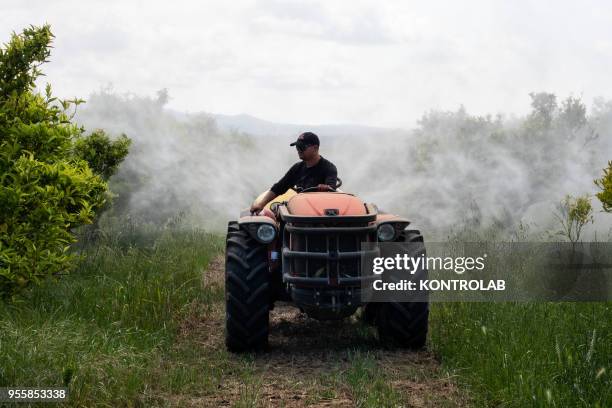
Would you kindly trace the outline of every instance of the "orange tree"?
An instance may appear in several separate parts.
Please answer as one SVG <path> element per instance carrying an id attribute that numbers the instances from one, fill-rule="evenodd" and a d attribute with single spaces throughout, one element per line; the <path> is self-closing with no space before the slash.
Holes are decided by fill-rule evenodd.
<path id="1" fill-rule="evenodd" d="M 100 130 L 86 136 L 83 128 L 73 123 L 70 113 L 82 100 L 61 100 L 51 96 L 51 87 L 47 84 L 44 93 L 38 92 L 34 82 L 41 74 L 40 67 L 49 57 L 53 37 L 49 25 L 41 27 L 30 26 L 20 34 L 13 34 L 9 42 L 0 48 L 0 298 L 9 299 L 28 285 L 68 271 L 72 265 L 74 256 L 67 251 L 75 239 L 71 229 L 91 222 L 107 200 L 108 192 L 106 181 L 128 153 L 129 140 L 125 136 L 113 141 Z"/>

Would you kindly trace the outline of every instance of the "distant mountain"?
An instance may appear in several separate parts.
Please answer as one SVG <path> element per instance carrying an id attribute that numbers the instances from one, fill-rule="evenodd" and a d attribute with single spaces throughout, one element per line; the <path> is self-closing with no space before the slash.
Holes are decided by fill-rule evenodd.
<path id="1" fill-rule="evenodd" d="M 404 134 L 406 130 L 357 125 L 345 124 L 315 125 L 276 123 L 258 118 L 245 114 L 233 115 L 211 114 L 215 119 L 218 125 L 221 129 L 248 133 L 255 136 L 286 137 L 293 137 L 305 131 L 311 131 L 323 137 L 332 136 L 386 136 Z"/>

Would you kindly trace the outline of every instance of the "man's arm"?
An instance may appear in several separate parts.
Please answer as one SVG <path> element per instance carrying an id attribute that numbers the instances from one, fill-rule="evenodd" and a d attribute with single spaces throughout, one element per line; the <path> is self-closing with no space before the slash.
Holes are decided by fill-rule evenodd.
<path id="1" fill-rule="evenodd" d="M 300 163 L 297 163 L 292 166 L 282 178 L 270 188 L 270 191 L 274 193 L 278 196 L 283 194 L 289 189 L 295 185 L 296 181 L 296 173 L 298 170 Z"/>
<path id="2" fill-rule="evenodd" d="M 278 196 L 284 194 L 288 189 L 292 187 L 295 182 L 295 174 L 297 167 L 299 163 L 294 164 L 284 176 L 267 191 L 263 193 L 255 199 L 251 207 L 251 213 L 255 213 L 261 211 L 265 205 Z"/>
<path id="3" fill-rule="evenodd" d="M 250 208 L 251 213 L 257 213 L 261 211 L 265 206 L 267 204 L 272 200 L 278 196 L 277 194 L 270 190 L 268 190 L 256 198 Z"/>
<path id="4" fill-rule="evenodd" d="M 325 181 L 324 185 L 330 186 L 331 188 L 335 190 L 337 183 L 337 169 L 335 165 L 333 163 L 329 162 L 329 164 L 328 168 L 326 172 Z"/>

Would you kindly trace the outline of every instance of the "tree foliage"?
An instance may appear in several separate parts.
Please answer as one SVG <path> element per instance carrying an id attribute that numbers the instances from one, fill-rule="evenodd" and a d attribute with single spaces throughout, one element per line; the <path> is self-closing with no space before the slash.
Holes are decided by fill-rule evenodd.
<path id="1" fill-rule="evenodd" d="M 126 135 L 122 135 L 119 139 L 113 141 L 108 137 L 103 130 L 99 129 L 87 136 L 77 139 L 74 145 L 74 153 L 79 157 L 86 161 L 91 169 L 105 180 L 108 180 L 117 170 L 120 164 L 127 155 L 131 141 Z"/>
<path id="2" fill-rule="evenodd" d="M 530 93 L 531 100 L 532 111 L 528 119 L 532 127 L 542 129 L 549 129 L 553 121 L 557 107 L 556 95 L 544 92 L 537 93 Z"/>
<path id="3" fill-rule="evenodd" d="M 52 97 L 50 84 L 46 86 L 44 95 L 36 91 L 35 81 L 42 74 L 39 68 L 49 57 L 53 36 L 49 26 L 29 27 L 20 34 L 13 34 L 9 42 L 0 51 L 0 297 L 8 298 L 32 283 L 39 283 L 45 278 L 69 271 L 74 255 L 68 253 L 69 245 L 76 240 L 70 229 L 91 222 L 108 197 L 106 181 L 126 155 L 129 141 L 125 138 L 113 142 L 100 130 L 89 136 L 84 136 L 84 129 L 72 123 L 73 111 L 83 100 L 62 100 Z"/>
<path id="4" fill-rule="evenodd" d="M 584 226 L 593 222 L 593 211 L 589 196 L 587 195 L 576 198 L 568 195 L 559 203 L 557 218 L 561 225 L 561 229 L 558 234 L 567 238 L 570 242 L 575 243 L 579 241 Z"/>
<path id="5" fill-rule="evenodd" d="M 601 201 L 604 211 L 608 212 L 612 212 L 612 161 L 610 161 L 607 168 L 603 169 L 604 173 L 600 179 L 595 180 L 595 183 L 602 191 L 596 194 L 597 198 Z"/>

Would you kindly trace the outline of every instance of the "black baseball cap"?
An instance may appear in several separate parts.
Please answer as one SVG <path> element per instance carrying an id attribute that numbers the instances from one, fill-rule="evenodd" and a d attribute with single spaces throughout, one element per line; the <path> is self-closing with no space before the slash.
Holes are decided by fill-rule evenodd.
<path id="1" fill-rule="evenodd" d="M 319 139 L 317 135 L 311 132 L 304 132 L 298 136 L 298 139 L 294 142 L 289 145 L 291 146 L 295 146 L 296 144 L 307 145 L 314 145 L 319 146 L 320 144 Z"/>

